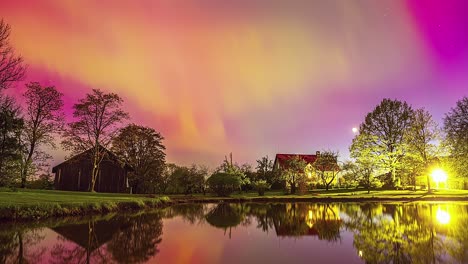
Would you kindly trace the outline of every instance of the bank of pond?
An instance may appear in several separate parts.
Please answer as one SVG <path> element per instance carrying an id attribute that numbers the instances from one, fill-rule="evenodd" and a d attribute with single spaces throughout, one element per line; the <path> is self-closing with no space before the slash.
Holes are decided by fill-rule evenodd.
<path id="1" fill-rule="evenodd" d="M 307 263 L 312 260 L 322 263 L 468 263 L 468 203 L 464 202 L 326 203 L 295 202 L 290 203 L 198 203 L 176 204 L 165 208 L 133 212 L 61 218 L 29 222 L 3 222 L 0 231 L 0 263 L 99 263 L 103 262 L 122 263 L 257 263 Z"/>

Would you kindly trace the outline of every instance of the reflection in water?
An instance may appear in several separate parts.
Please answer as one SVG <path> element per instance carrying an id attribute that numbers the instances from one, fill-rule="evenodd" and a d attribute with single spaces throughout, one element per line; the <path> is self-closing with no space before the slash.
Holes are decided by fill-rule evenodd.
<path id="1" fill-rule="evenodd" d="M 33 225 L 9 225 L 0 230 L 0 263 L 99 263 L 103 262 L 128 263 L 140 263 L 166 260 L 158 258 L 159 250 L 163 251 L 164 241 L 177 241 L 176 246 L 180 247 L 178 254 L 186 251 L 187 243 L 202 244 L 221 228 L 226 237 L 209 243 L 227 243 L 241 241 L 229 251 L 244 250 L 242 245 L 252 238 L 243 236 L 242 231 L 247 229 L 249 234 L 257 230 L 264 236 L 262 246 L 269 247 L 264 240 L 279 239 L 283 241 L 294 240 L 293 246 L 300 248 L 300 244 L 327 243 L 328 254 L 336 254 L 333 250 L 343 244 L 348 248 L 353 250 L 357 260 L 369 263 L 468 263 L 468 204 L 436 204 L 430 203 L 384 204 L 373 203 L 361 204 L 336 204 L 288 203 L 262 204 L 255 203 L 241 204 L 220 203 L 216 205 L 212 204 L 192 204 L 178 205 L 156 212 L 133 215 L 113 215 L 82 219 L 64 220 Z M 177 233 L 178 229 L 189 230 L 197 230 L 188 242 Z M 44 230 L 55 234 L 56 238 L 45 244 Z M 172 223 L 164 229 L 171 235 L 163 240 L 163 222 Z M 268 254 L 286 254 L 270 247 Z M 311 255 L 307 250 L 302 253 L 304 257 Z M 257 252 L 255 257 L 262 258 L 261 252 Z M 203 247 L 206 252 L 214 249 Z M 261 247 L 257 242 L 253 247 Z M 223 262 L 222 259 L 211 262 Z"/>

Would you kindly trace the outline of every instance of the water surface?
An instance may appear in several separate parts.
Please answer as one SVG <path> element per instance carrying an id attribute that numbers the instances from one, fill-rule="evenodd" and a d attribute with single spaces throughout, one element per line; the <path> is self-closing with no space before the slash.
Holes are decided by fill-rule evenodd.
<path id="1" fill-rule="evenodd" d="M 0 232 L 0 263 L 213 263 L 404 263 L 468 263 L 468 203 L 429 203 L 334 203 L 328 204 L 306 203 L 295 203 L 197 204 L 179 205 L 157 211 L 76 218 L 63 218 L 25 224 L 3 223 Z"/>

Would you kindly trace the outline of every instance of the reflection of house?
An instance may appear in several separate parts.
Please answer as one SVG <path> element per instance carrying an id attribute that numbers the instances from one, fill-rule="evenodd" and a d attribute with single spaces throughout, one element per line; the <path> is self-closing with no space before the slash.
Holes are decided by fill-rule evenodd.
<path id="1" fill-rule="evenodd" d="M 80 191 L 85 191 L 89 190 L 91 181 L 92 167 L 91 149 L 90 149 L 69 159 L 53 168 L 52 171 L 55 175 L 55 189 L 59 190 Z M 129 171 L 131 171 L 131 167 L 119 160 L 115 154 L 105 148 L 105 157 L 100 164 L 98 176 L 97 175 L 95 186 L 95 191 L 102 192 L 125 192 L 128 188 L 128 180 L 127 176 Z"/>
<path id="2" fill-rule="evenodd" d="M 94 221 L 90 220 L 90 221 L 84 223 L 78 224 L 74 224 L 56 227 L 52 228 L 55 232 L 59 234 L 68 240 L 73 242 L 90 253 L 100 247 L 107 242 L 110 241 L 113 236 L 119 229 L 122 224 L 118 221 L 113 220 L 109 221 Z"/>

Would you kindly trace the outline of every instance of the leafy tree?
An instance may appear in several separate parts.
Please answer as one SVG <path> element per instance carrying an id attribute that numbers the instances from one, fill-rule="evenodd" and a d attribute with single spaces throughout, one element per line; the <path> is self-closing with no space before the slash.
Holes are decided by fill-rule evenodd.
<path id="1" fill-rule="evenodd" d="M 121 123 L 129 117 L 128 113 L 121 109 L 123 101 L 116 93 L 105 93 L 97 89 L 93 89 L 92 93 L 88 94 L 76 104 L 73 107 L 74 111 L 73 116 L 77 121 L 70 122 L 65 130 L 62 144 L 64 148 L 76 154 L 90 149 L 90 157 L 92 164 L 91 182 L 89 191 L 94 191 L 96 180 L 98 174 L 101 161 L 106 157 L 107 153 L 106 148 L 108 148 L 119 130 Z"/>
<path id="2" fill-rule="evenodd" d="M 427 169 L 434 161 L 439 153 L 437 145 L 435 144 L 440 138 L 440 132 L 436 122 L 432 119 L 432 115 L 424 109 L 416 109 L 411 119 L 411 124 L 409 128 L 406 132 L 408 151 L 403 161 L 405 161 L 405 167 L 409 169 L 412 175 L 420 174 L 426 172 L 428 188 L 430 191 L 430 182 L 429 173 L 427 173 Z M 415 185 L 414 178 L 412 184 Z"/>
<path id="3" fill-rule="evenodd" d="M 283 169 L 281 174 L 283 181 L 284 179 L 289 186 L 290 186 L 291 194 L 295 194 L 298 186 L 300 182 L 305 182 L 306 178 L 305 172 L 304 171 L 306 166 L 306 162 L 301 158 L 298 156 L 294 156 L 293 158 L 289 159 L 286 161 Z"/>
<path id="4" fill-rule="evenodd" d="M 8 88 L 12 83 L 22 80 L 25 74 L 26 67 L 24 66 L 22 57 L 15 54 L 15 52 L 13 48 L 9 42 L 9 38 L 11 33 L 11 29 L 10 25 L 6 23 L 2 18 L 0 21 L 0 92 L 4 89 Z"/>
<path id="5" fill-rule="evenodd" d="M 234 191 L 239 189 L 241 185 L 241 178 L 240 174 L 236 173 L 216 172 L 208 178 L 207 182 L 211 190 L 215 192 L 218 196 L 228 196 Z"/>
<path id="6" fill-rule="evenodd" d="M 225 155 L 225 159 L 223 162 L 216 170 L 218 172 L 222 172 L 239 176 L 240 177 L 241 185 L 239 190 L 245 189 L 250 185 L 251 181 L 251 180 L 249 176 L 253 175 L 251 166 L 247 164 L 240 166 L 236 163 L 233 162 L 233 158 L 232 153 L 230 153 L 229 158 Z"/>
<path id="7" fill-rule="evenodd" d="M 450 112 L 445 115 L 444 120 L 444 125 L 445 137 L 444 142 L 450 152 L 450 158 L 453 169 L 458 176 L 461 177 L 468 178 L 468 97 L 465 96 L 456 103 L 456 107 L 451 109 Z"/>
<path id="8" fill-rule="evenodd" d="M 20 134 L 24 123 L 20 115 L 20 108 L 16 103 L 13 98 L 0 95 L 0 186 L 3 186 L 12 184 L 18 176 L 21 154 Z"/>
<path id="9" fill-rule="evenodd" d="M 371 188 L 380 187 L 381 183 L 375 173 L 375 165 L 371 160 L 367 159 L 361 159 L 357 162 L 348 162 L 343 165 L 343 169 L 346 173 L 348 179 L 351 178 L 357 182 L 361 186 L 367 189 L 369 194 Z"/>
<path id="10" fill-rule="evenodd" d="M 340 171 L 337 161 L 338 161 L 338 153 L 330 151 L 325 151 L 318 156 L 316 160 L 312 165 L 316 173 L 328 192 L 330 186 L 334 181 L 336 179 L 337 175 Z"/>
<path id="11" fill-rule="evenodd" d="M 407 147 L 406 132 L 410 126 L 412 120 L 413 110 L 407 103 L 396 100 L 384 99 L 372 112 L 368 113 L 364 121 L 360 126 L 358 135 L 353 140 L 351 147 L 351 152 L 354 152 L 355 157 L 359 157 L 361 152 L 370 152 L 374 158 L 374 162 L 380 169 L 391 173 L 392 182 L 393 186 L 400 186 L 400 177 L 397 177 L 396 172 L 402 165 L 402 159 L 407 151 Z"/>
<path id="12" fill-rule="evenodd" d="M 27 89 L 24 94 L 25 102 L 27 106 L 24 119 L 24 127 L 22 133 L 22 144 L 24 148 L 23 156 L 21 160 L 21 188 L 25 187 L 27 178 L 31 173 L 31 169 L 41 166 L 40 162 L 46 161 L 50 156 L 41 150 L 41 146 L 47 146 L 55 149 L 54 135 L 58 133 L 63 127 L 64 116 L 62 111 L 63 105 L 62 94 L 53 86 L 42 86 L 36 82 L 32 82 L 25 85 Z"/>
<path id="13" fill-rule="evenodd" d="M 169 180 L 169 185 L 168 189 L 174 193 L 182 193 L 186 195 L 196 193 L 205 192 L 205 181 L 207 174 L 207 168 L 203 167 L 197 167 L 195 164 L 190 167 L 180 166 L 176 166 L 173 170 Z"/>
<path id="14" fill-rule="evenodd" d="M 132 190 L 136 193 L 142 193 L 154 191 L 158 179 L 163 172 L 165 161 L 165 147 L 162 142 L 164 138 L 162 137 L 160 133 L 151 128 L 132 124 L 130 124 L 120 130 L 119 134 L 112 140 L 112 149 L 115 154 L 131 166 L 134 170 L 129 176 L 129 182 L 132 187 Z"/>
<path id="15" fill-rule="evenodd" d="M 254 187 L 257 191 L 259 195 L 259 196 L 263 196 L 266 190 L 270 189 L 271 187 L 271 185 L 265 180 L 257 180 L 259 181 L 254 181 L 253 184 Z"/>
<path id="16" fill-rule="evenodd" d="M 272 184 L 278 180 L 277 178 L 276 180 L 276 175 L 273 170 L 273 160 L 269 159 L 268 155 L 266 156 L 260 158 L 262 159 L 257 160 L 257 164 L 256 169 L 257 169 L 256 173 L 257 179 L 261 180 L 265 180 L 270 184 Z"/>

